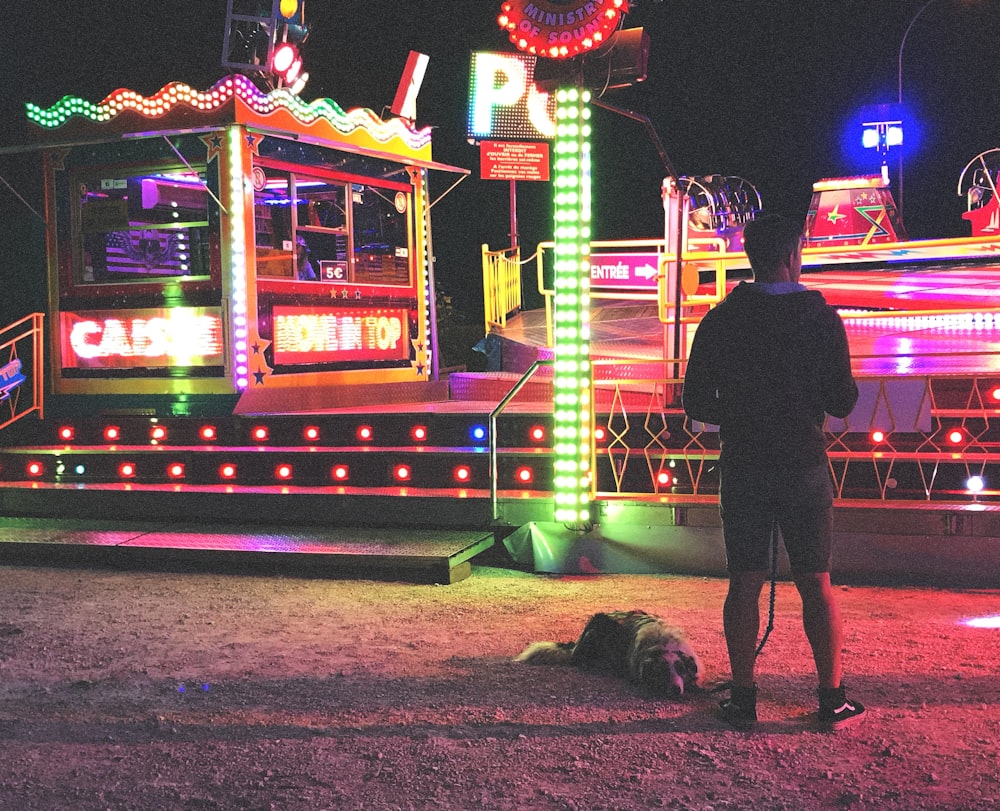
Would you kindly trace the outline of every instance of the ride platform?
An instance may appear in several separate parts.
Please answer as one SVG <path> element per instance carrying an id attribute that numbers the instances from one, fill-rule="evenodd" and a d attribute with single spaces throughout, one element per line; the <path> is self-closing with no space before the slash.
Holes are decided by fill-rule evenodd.
<path id="1" fill-rule="evenodd" d="M 450 375 L 446 399 L 215 419 L 104 413 L 70 421 L 25 419 L 7 429 L 0 457 L 0 555 L 6 561 L 237 569 L 453 582 L 467 574 L 472 560 L 503 542 L 517 529 L 549 520 L 552 504 L 551 376 L 541 367 L 496 419 L 497 470 L 490 470 L 489 415 L 535 360 L 549 358 L 543 312 L 517 313 L 497 335 L 502 342 L 502 370 Z M 984 566 L 1000 527 L 1000 320 L 990 305 L 990 290 L 1000 285 L 1000 266 L 809 272 L 802 279 L 843 309 L 863 396 L 850 423 L 827 426 L 837 491 L 836 521 L 849 557 L 837 566 L 852 578 L 980 585 L 995 574 Z M 663 358 L 662 326 L 654 302 L 595 300 L 591 323 L 597 398 L 597 532 L 615 542 L 600 545 L 601 556 L 552 559 L 552 571 L 661 571 L 724 574 L 717 510 L 717 435 L 684 419 L 672 362 Z"/>

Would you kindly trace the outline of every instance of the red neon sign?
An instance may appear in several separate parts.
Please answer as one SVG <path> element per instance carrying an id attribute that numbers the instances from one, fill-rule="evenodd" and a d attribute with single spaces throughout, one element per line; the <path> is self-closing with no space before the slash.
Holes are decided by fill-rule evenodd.
<path id="1" fill-rule="evenodd" d="M 410 356 L 408 321 L 408 310 L 400 308 L 342 308 L 286 307 L 276 306 L 273 310 L 273 347 L 275 364 L 293 364 L 356 361 L 408 360 Z"/>
<path id="2" fill-rule="evenodd" d="M 62 364 L 64 368 L 154 368 L 184 366 L 223 366 L 223 343 L 221 314 L 214 308 L 181 308 L 172 308 L 70 312 L 60 313 Z"/>
<path id="3" fill-rule="evenodd" d="M 552 58 L 569 58 L 600 47 L 617 27 L 621 14 L 628 11 L 628 0 L 576 0 L 557 2 L 550 0 L 508 0 L 502 4 L 498 24 L 508 32 L 511 40 L 518 49 L 535 55 Z"/>

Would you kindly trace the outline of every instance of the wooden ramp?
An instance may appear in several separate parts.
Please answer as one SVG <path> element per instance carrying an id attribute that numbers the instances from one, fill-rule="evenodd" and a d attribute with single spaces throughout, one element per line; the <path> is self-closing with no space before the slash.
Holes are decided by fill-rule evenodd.
<path id="1" fill-rule="evenodd" d="M 75 520 L 3 517 L 0 521 L 0 564 L 74 565 L 192 571 L 254 572 L 314 577 L 349 577 L 422 583 L 451 584 L 470 576 L 472 558 L 494 546 L 493 532 L 479 530 L 364 528 L 296 528 L 219 526 L 202 524 L 128 523 L 100 520 Z"/>

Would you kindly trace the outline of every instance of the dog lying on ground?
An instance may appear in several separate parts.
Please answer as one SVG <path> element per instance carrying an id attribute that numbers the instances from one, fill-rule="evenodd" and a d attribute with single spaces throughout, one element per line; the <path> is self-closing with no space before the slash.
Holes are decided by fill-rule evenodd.
<path id="1" fill-rule="evenodd" d="M 681 630 L 668 624 L 660 618 L 642 611 L 618 611 L 593 614 L 576 642 L 533 642 L 514 661 L 536 664 L 572 665 L 588 671 L 623 677 L 632 683 L 666 696 L 679 697 L 686 691 L 700 687 L 702 669 L 698 658 Z"/>

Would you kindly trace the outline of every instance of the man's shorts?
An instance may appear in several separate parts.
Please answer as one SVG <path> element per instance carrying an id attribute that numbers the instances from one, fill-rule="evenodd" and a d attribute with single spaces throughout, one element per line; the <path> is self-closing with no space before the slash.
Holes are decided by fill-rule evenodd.
<path id="1" fill-rule="evenodd" d="M 833 488 L 828 464 L 792 469 L 723 460 L 721 465 L 720 506 L 729 572 L 769 571 L 771 567 L 770 546 L 772 531 L 779 529 L 793 573 L 830 572 L 832 560 L 832 514 Z"/>

